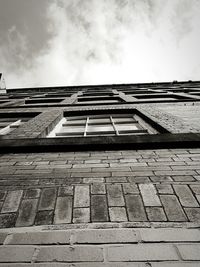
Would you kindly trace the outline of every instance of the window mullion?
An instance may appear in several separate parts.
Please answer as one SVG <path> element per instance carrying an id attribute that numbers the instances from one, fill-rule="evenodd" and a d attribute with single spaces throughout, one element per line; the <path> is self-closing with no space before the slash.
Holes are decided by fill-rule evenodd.
<path id="1" fill-rule="evenodd" d="M 84 138 L 87 134 L 87 130 L 89 121 L 89 117 L 88 115 L 86 122 L 84 134 Z"/>
<path id="2" fill-rule="evenodd" d="M 116 135 L 119 135 L 119 133 L 116 127 L 113 119 L 111 115 L 110 118 L 110 119 L 114 129 L 116 133 Z"/>

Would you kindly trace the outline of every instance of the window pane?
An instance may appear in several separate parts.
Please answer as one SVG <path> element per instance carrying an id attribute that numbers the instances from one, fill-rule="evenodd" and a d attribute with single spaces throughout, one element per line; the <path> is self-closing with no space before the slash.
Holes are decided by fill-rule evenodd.
<path id="1" fill-rule="evenodd" d="M 105 132 L 114 131 L 114 129 L 112 125 L 106 126 L 108 125 L 96 125 L 92 126 L 88 126 L 87 131 L 88 132 Z"/>
<path id="2" fill-rule="evenodd" d="M 117 123 L 126 123 L 127 121 L 127 123 L 131 122 L 135 122 L 136 121 L 132 118 L 113 118 L 114 122 Z"/>
<path id="3" fill-rule="evenodd" d="M 84 118 L 83 120 L 79 120 L 69 121 L 67 120 L 64 124 L 63 122 L 63 126 L 76 125 L 85 125 L 86 121 Z"/>
<path id="4" fill-rule="evenodd" d="M 70 121 L 81 120 L 85 120 L 88 118 L 85 116 L 79 116 L 77 117 L 68 117 L 67 116 L 66 121 Z"/>
<path id="5" fill-rule="evenodd" d="M 112 132 L 91 132 L 86 134 L 86 137 L 90 137 L 93 136 L 94 137 L 95 136 L 99 137 L 97 136 L 115 136 L 116 134 L 114 131 Z"/>
<path id="6" fill-rule="evenodd" d="M 116 125 L 118 124 L 115 125 L 118 131 L 132 131 L 140 129 L 139 128 L 139 127 L 136 126 L 138 125 L 130 125 L 132 124 L 126 125 Z"/>
<path id="7" fill-rule="evenodd" d="M 89 124 L 96 124 L 99 123 L 97 124 L 111 123 L 109 118 L 98 118 L 94 119 L 89 119 Z"/>
<path id="8" fill-rule="evenodd" d="M 72 132 L 70 133 L 79 133 L 80 131 L 80 133 L 83 132 L 84 132 L 85 128 L 86 127 L 80 127 L 74 126 L 72 127 L 63 127 L 60 132 L 64 132 L 68 133 Z"/>

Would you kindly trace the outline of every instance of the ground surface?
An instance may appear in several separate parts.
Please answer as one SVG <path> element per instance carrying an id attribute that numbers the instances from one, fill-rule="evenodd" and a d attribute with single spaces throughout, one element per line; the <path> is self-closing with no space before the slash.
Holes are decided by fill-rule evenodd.
<path id="1" fill-rule="evenodd" d="M 160 150 L 83 152 L 24 154 L 6 154 L 0 156 L 0 256 L 1 266 L 94 266 L 117 266 L 121 267 L 138 266 L 167 266 L 200 266 L 200 237 L 199 233 L 200 219 L 200 149 L 168 149 Z"/>

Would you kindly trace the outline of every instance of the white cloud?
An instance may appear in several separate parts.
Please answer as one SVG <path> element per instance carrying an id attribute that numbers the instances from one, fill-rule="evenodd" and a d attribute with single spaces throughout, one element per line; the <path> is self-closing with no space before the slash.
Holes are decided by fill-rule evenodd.
<path id="1" fill-rule="evenodd" d="M 52 32 L 53 36 L 47 43 L 45 49 L 39 52 L 35 58 L 28 60 L 28 55 L 25 48 L 19 51 L 20 56 L 25 55 L 24 65 L 21 60 L 19 66 L 11 62 L 6 65 L 6 53 L 0 49 L 0 55 L 4 63 L 6 80 L 9 87 L 68 85 L 89 84 L 143 82 L 198 79 L 200 74 L 200 1 L 196 0 L 127 0 L 67 0 L 53 0 L 49 6 L 48 15 L 50 22 L 47 26 L 47 30 Z M 26 36 L 17 37 L 10 49 L 18 47 L 26 47 Z"/>

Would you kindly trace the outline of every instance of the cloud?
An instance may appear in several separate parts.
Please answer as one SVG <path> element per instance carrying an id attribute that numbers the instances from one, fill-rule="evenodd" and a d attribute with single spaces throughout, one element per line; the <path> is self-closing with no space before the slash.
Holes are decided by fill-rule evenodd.
<path id="1" fill-rule="evenodd" d="M 142 82 L 199 79 L 200 71 L 199 49 L 200 41 L 199 31 L 200 25 L 200 2 L 196 0 L 105 0 L 99 1 L 95 0 L 51 0 L 46 3 L 44 18 L 46 33 L 41 45 L 29 55 L 30 43 L 30 36 L 20 31 L 16 24 L 8 30 L 6 42 L 0 42 L 0 56 L 8 87 L 45 86 L 91 84 Z"/>

